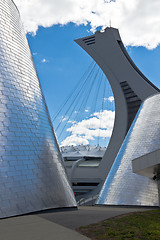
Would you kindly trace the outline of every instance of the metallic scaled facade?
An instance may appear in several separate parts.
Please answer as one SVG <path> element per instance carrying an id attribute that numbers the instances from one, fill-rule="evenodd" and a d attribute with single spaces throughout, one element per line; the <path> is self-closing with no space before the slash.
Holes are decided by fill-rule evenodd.
<path id="1" fill-rule="evenodd" d="M 1 0 L 0 3 L 0 218 L 12 216 L 50 208 L 71 207 L 76 206 L 75 199 L 69 183 L 63 166 L 59 149 L 56 140 L 50 119 L 45 101 L 37 75 L 28 44 L 21 22 L 18 10 L 12 0 Z"/>
<path id="2" fill-rule="evenodd" d="M 128 133 L 116 159 L 108 176 L 105 182 L 98 201 L 98 204 L 117 205 L 128 205 L 151 206 L 158 206 L 158 192 L 157 181 L 144 176 L 140 176 L 132 172 L 132 160 L 140 157 L 144 155 L 152 152 L 160 148 L 160 109 L 159 105 L 160 99 L 160 94 L 157 94 L 144 101 Z"/>

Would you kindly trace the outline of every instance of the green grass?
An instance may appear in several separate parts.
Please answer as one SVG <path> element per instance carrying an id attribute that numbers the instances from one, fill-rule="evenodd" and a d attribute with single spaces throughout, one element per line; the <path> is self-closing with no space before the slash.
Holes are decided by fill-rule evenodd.
<path id="1" fill-rule="evenodd" d="M 93 240 L 147 240 L 160 240 L 160 210 L 153 210 L 149 211 L 133 213 L 132 213 L 125 215 L 120 216 L 103 221 L 99 223 L 89 225 L 84 227 L 80 227 L 77 231 Z"/>

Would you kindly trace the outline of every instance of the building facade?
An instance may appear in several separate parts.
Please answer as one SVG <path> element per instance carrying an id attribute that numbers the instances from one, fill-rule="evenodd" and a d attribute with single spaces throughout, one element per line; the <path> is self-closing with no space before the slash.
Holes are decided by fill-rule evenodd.
<path id="1" fill-rule="evenodd" d="M 70 207 L 76 206 L 75 199 L 66 175 L 50 118 L 48 111 L 35 68 L 18 10 L 12 0 L 1 0 L 0 3 L 0 90 L 0 218 L 51 208 Z"/>
<path id="2" fill-rule="evenodd" d="M 101 178 L 97 178 L 99 165 L 106 150 L 106 148 L 98 146 L 82 145 L 78 145 L 80 146 L 65 146 L 61 147 L 61 151 L 68 176 L 72 185 L 72 188 L 75 194 L 76 200 L 78 201 L 81 199 L 87 199 L 88 196 L 90 196 L 90 192 L 92 192 L 97 189 L 102 180 Z"/>
<path id="3" fill-rule="evenodd" d="M 118 205 L 128 205 L 151 206 L 158 206 L 158 192 L 157 181 L 155 181 L 154 177 L 156 174 L 153 169 L 152 175 L 147 177 L 144 173 L 139 175 L 133 172 L 132 164 L 132 160 L 137 159 L 141 159 L 143 156 L 160 149 L 160 124 L 159 126 L 160 118 L 160 107 L 159 109 L 160 94 L 157 94 L 144 101 L 128 133 L 116 158 L 102 189 L 97 204 Z M 148 157 L 153 165 L 154 157 Z M 143 171 L 147 171 L 147 169 Z"/>
<path id="4" fill-rule="evenodd" d="M 137 142 L 137 148 L 138 150 L 140 146 L 141 148 L 141 152 L 139 151 L 138 157 L 132 159 L 132 171 L 137 174 L 148 178 L 153 182 L 154 180 L 154 185 L 158 184 L 159 205 L 160 207 L 160 136 L 159 138 L 160 134 L 159 135 L 160 129 L 160 107 L 159 109 L 160 94 L 156 95 L 151 97 L 145 101 L 141 110 L 141 112 L 139 116 L 139 119 L 137 119 L 137 123 L 134 129 L 134 132 L 139 132 L 140 145 L 139 147 L 139 142 Z M 157 196 L 157 187 L 154 194 L 155 194 L 155 192 Z M 157 197 L 156 195 L 156 199 L 157 201 Z"/>

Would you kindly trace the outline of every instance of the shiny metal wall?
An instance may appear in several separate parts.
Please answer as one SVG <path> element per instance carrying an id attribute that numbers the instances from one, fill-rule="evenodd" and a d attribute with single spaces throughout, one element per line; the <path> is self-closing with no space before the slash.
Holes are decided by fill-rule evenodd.
<path id="1" fill-rule="evenodd" d="M 76 206 L 76 203 L 62 164 L 59 149 L 54 134 L 47 108 L 43 96 L 30 51 L 21 22 L 17 8 L 11 0 L 1 0 L 0 3 L 0 218 L 21 214 L 44 209 L 53 208 Z"/>
<path id="2" fill-rule="evenodd" d="M 160 94 L 154 96 L 147 99 L 142 105 L 129 131 L 119 152 L 108 176 L 101 191 L 97 204 L 126 205 L 139 205 L 154 206 L 158 206 L 158 191 L 157 182 L 150 179 L 146 177 L 140 176 L 132 172 L 132 160 L 136 158 L 156 150 L 160 148 Z"/>

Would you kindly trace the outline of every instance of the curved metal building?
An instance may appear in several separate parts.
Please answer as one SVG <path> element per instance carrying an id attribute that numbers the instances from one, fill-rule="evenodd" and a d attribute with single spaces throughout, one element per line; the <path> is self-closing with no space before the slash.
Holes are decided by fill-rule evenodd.
<path id="1" fill-rule="evenodd" d="M 160 107 L 159 109 L 160 93 L 146 100 L 142 105 L 131 127 L 119 152 L 101 192 L 99 197 L 98 204 L 104 204 L 127 205 L 139 205 L 158 206 L 158 193 L 157 182 L 144 176 L 140 176 L 132 172 L 132 160 L 140 157 L 144 155 L 152 152 L 160 148 L 160 124 L 159 126 L 160 118 Z"/>
<path id="2" fill-rule="evenodd" d="M 107 179 L 103 187 L 98 203 L 103 204 L 108 204 L 139 205 L 157 205 L 157 190 L 155 183 L 146 178 L 142 184 L 142 177 L 132 173 L 132 169 L 131 168 L 132 164 L 130 155 L 125 158 L 123 165 L 122 162 L 123 149 L 126 153 L 127 149 L 125 147 L 127 140 L 124 141 L 125 137 L 129 138 L 131 132 L 130 128 L 142 103 L 149 97 L 158 93 L 159 93 L 159 89 L 150 82 L 136 66 L 128 54 L 124 46 L 120 36 L 118 30 L 114 28 L 106 28 L 104 32 L 97 31 L 94 35 L 76 40 L 76 41 L 97 63 L 103 71 L 111 85 L 115 101 L 115 121 L 113 130 L 109 145 L 99 166 L 99 176 L 103 177 L 103 182 Z M 153 188 L 150 194 L 144 195 L 143 191 L 139 191 L 138 185 L 141 185 L 140 189 L 142 189 L 147 192 L 147 186 L 149 191 Z M 137 190 L 140 195 L 142 196 L 136 195 Z M 151 196 L 150 197 L 147 202 L 147 196 Z M 123 187 L 126 183 L 127 188 Z M 122 143 L 123 146 L 121 150 Z M 133 198 L 134 193 L 135 197 Z M 116 157 L 118 153 L 118 157 Z"/>
<path id="3" fill-rule="evenodd" d="M 76 206 L 76 202 L 65 172 L 62 162 L 60 153 L 54 133 L 46 105 L 34 65 L 26 37 L 21 22 L 18 10 L 12 0 L 1 0 L 0 3 L 0 90 L 0 218 L 51 208 Z"/>
<path id="4" fill-rule="evenodd" d="M 160 94 L 156 94 L 156 95 L 149 98 L 143 103 L 131 127 L 119 152 L 116 159 L 106 180 L 102 190 L 99 197 L 98 204 L 125 205 L 135 205 L 158 206 L 158 191 L 157 182 L 151 178 L 140 176 L 132 172 L 132 160 L 139 158 L 144 155 L 148 154 L 156 150 L 160 149 L 160 110 L 159 106 L 160 98 Z"/>

